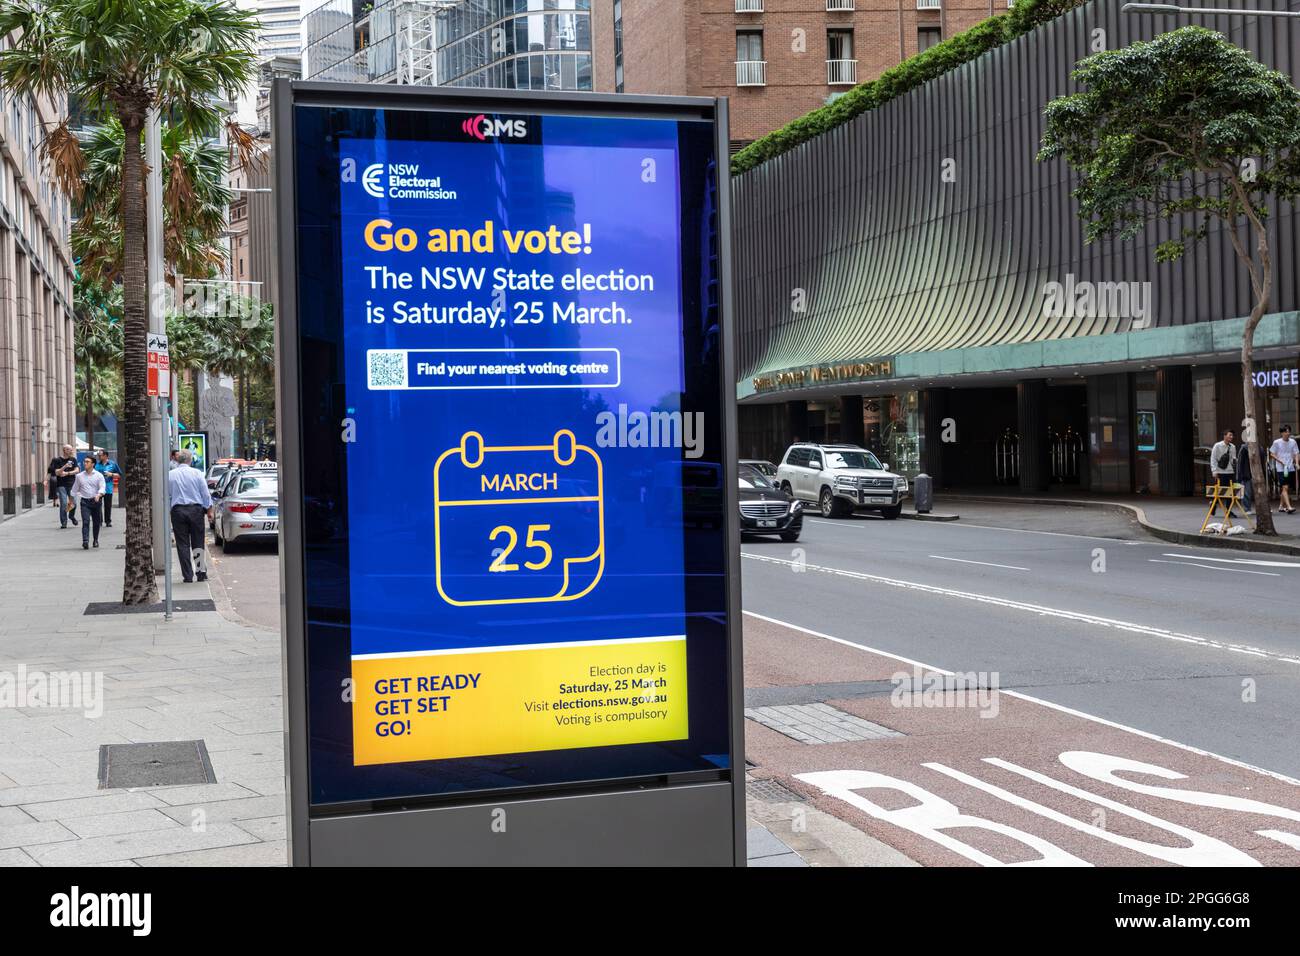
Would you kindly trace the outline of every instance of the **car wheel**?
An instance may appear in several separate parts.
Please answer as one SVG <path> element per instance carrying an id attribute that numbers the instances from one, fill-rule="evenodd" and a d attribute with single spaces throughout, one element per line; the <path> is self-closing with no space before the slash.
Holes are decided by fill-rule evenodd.
<path id="1" fill-rule="evenodd" d="M 824 487 L 821 492 L 819 501 L 821 514 L 824 518 L 837 518 L 842 517 L 844 513 L 844 509 L 841 503 L 834 495 L 829 487 Z"/>
<path id="2" fill-rule="evenodd" d="M 223 544 L 223 538 L 220 532 L 220 527 L 219 522 L 214 522 L 212 526 L 213 537 L 216 544 Z"/>
<path id="3" fill-rule="evenodd" d="M 900 504 L 891 507 L 880 509 L 880 513 L 882 517 L 888 520 L 893 520 L 898 519 L 902 511 L 902 505 Z"/>
<path id="4" fill-rule="evenodd" d="M 780 488 L 785 494 L 792 496 L 792 489 L 790 484 L 787 480 L 781 483 Z"/>
<path id="5" fill-rule="evenodd" d="M 221 545 L 223 554 L 232 554 L 235 550 L 235 544 L 231 540 L 222 538 Z"/>
<path id="6" fill-rule="evenodd" d="M 780 534 L 780 537 L 783 542 L 790 543 L 797 542 L 800 536 L 800 532 L 796 531 L 794 532 L 784 532 Z"/>

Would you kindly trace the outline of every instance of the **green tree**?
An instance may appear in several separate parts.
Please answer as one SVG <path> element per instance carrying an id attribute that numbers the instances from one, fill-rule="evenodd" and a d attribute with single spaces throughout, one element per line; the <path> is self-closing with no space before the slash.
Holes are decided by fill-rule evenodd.
<path id="1" fill-rule="evenodd" d="M 1256 534 L 1275 534 L 1258 445 L 1253 356 L 1255 330 L 1270 306 L 1275 267 L 1265 220 L 1268 200 L 1292 201 L 1300 191 L 1300 93 L 1285 75 L 1263 65 L 1215 31 L 1190 25 L 1119 50 L 1098 53 L 1079 62 L 1072 76 L 1085 90 L 1054 99 L 1045 109 L 1046 124 L 1039 159 L 1064 158 L 1080 176 L 1075 195 L 1088 243 L 1102 237 L 1134 238 L 1153 222 L 1169 222 L 1178 229 L 1178 237 L 1159 243 L 1154 256 L 1159 263 L 1175 261 L 1219 224 L 1249 276 L 1254 302 L 1242 333 L 1241 362 L 1245 415 L 1241 434 L 1248 450 L 1257 503 Z"/>
<path id="2" fill-rule="evenodd" d="M 152 603 L 158 600 L 152 562 L 151 471 L 149 457 L 146 340 L 149 322 L 145 248 L 145 185 L 141 141 L 152 109 L 191 130 L 217 129 L 222 117 L 219 98 L 231 99 L 254 77 L 257 13 L 237 8 L 233 0 L 7 0 L 0 8 L 0 35 L 13 37 L 8 48 L 0 52 L 0 83 L 12 93 L 76 97 L 90 116 L 113 116 L 124 130 L 121 184 L 122 281 L 124 306 L 124 404 L 127 522 L 123 601 L 128 604 Z M 65 122 L 47 133 L 42 148 L 56 181 L 74 196 L 84 167 L 79 144 Z"/>
<path id="3" fill-rule="evenodd" d="M 224 183 L 228 152 L 209 138 L 178 123 L 162 123 L 164 259 L 168 275 L 207 276 L 225 263 L 225 250 L 220 241 L 225 225 L 225 208 L 232 196 Z M 71 241 L 82 272 L 104 287 L 121 280 L 123 261 L 122 232 L 120 226 L 121 190 L 125 136 L 121 123 L 115 117 L 81 135 L 83 164 L 78 218 Z"/>
<path id="4" fill-rule="evenodd" d="M 233 294 L 221 296 L 217 304 L 216 314 L 229 317 L 212 325 L 215 344 L 211 371 L 232 376 L 237 382 L 237 424 L 241 457 L 249 457 L 251 387 L 255 381 L 268 379 L 274 372 L 274 323 L 272 306 L 257 299 Z"/>
<path id="5" fill-rule="evenodd" d="M 123 334 L 120 297 L 106 297 L 79 273 L 74 284 L 74 352 L 79 385 L 85 416 L 84 420 L 88 446 L 95 447 L 94 421 L 96 407 L 103 408 L 110 402 L 120 382 Z"/>

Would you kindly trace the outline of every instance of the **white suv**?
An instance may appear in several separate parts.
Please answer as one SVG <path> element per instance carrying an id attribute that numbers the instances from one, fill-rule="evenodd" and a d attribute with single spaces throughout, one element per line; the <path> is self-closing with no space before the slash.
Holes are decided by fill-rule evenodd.
<path id="1" fill-rule="evenodd" d="M 896 519 L 902 511 L 901 502 L 908 492 L 908 483 L 904 477 L 894 474 L 869 451 L 855 445 L 799 443 L 789 448 L 778 468 L 775 483 L 798 499 L 817 503 L 823 517 L 843 517 L 858 510 L 874 510 L 887 519 Z"/>

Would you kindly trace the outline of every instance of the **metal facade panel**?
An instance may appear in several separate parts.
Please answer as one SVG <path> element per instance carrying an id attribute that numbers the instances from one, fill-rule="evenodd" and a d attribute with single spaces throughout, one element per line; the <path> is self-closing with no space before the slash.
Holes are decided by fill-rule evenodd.
<path id="1" fill-rule="evenodd" d="M 1268 64 L 1296 78 L 1300 35 L 1283 21 L 1240 18 L 1157 18 L 1120 13 L 1123 0 L 1096 0 L 754 169 L 733 181 L 740 359 L 743 378 L 822 362 L 1095 336 L 1133 330 L 1130 318 L 1047 318 L 1042 314 L 1043 286 L 1050 281 L 1151 282 L 1152 328 L 1173 327 L 1246 315 L 1251 307 L 1250 285 L 1223 230 L 1216 230 L 1179 264 L 1156 265 L 1153 248 L 1177 229 L 1155 224 L 1131 242 L 1102 241 L 1087 246 L 1072 196 L 1073 176 L 1064 161 L 1036 162 L 1046 102 L 1074 88 L 1068 74 L 1097 42 L 1112 50 L 1190 21 L 1217 28 Z M 1286 204 L 1268 217 L 1277 268 L 1270 312 L 1300 309 L 1296 272 L 1297 224 L 1293 207 Z M 1300 0 L 1262 0 L 1264 8 L 1300 8 Z M 944 160 L 952 160 L 956 181 L 943 182 Z M 796 311 L 797 289 L 806 293 L 806 310 Z"/>

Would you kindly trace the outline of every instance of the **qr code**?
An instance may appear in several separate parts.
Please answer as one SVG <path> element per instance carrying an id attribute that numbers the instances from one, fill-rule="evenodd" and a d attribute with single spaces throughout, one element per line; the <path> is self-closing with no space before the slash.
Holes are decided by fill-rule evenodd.
<path id="1" fill-rule="evenodd" d="M 370 350 L 368 354 L 368 388 L 373 389 L 399 389 L 408 387 L 407 360 L 406 350 Z"/>

